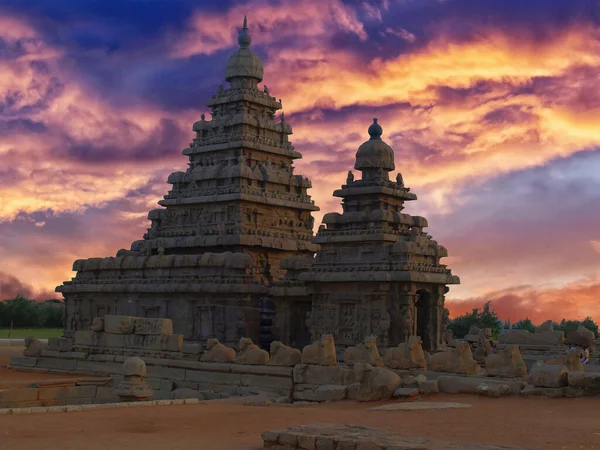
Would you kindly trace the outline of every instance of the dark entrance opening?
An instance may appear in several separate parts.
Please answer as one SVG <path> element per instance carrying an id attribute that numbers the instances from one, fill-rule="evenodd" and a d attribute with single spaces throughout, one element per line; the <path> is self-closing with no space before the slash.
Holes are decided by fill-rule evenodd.
<path id="1" fill-rule="evenodd" d="M 433 347 L 431 332 L 431 323 L 430 325 L 431 317 L 430 311 L 431 305 L 431 293 L 425 290 L 419 290 L 415 293 L 417 294 L 416 305 L 416 332 L 418 336 L 420 336 L 423 342 L 422 346 L 425 351 L 431 350 Z"/>
<path id="2" fill-rule="evenodd" d="M 260 297 L 260 340 L 259 344 L 261 348 L 268 350 L 272 341 L 274 340 L 273 329 L 275 314 L 275 305 L 272 299 L 268 296 Z"/>

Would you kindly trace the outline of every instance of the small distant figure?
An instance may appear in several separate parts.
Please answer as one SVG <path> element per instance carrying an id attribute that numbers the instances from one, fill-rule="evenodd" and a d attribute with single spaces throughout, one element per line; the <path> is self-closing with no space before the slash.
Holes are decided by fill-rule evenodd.
<path id="1" fill-rule="evenodd" d="M 589 347 L 587 347 L 582 350 L 582 354 L 581 363 L 584 364 L 588 364 L 590 361 L 590 356 Z"/>
<path id="2" fill-rule="evenodd" d="M 398 173 L 396 177 L 396 182 L 399 186 L 404 187 L 403 177 L 402 177 L 401 173 Z"/>
<path id="3" fill-rule="evenodd" d="M 265 85 L 263 86 L 264 92 L 265 94 L 270 95 L 270 92 L 267 86 Z"/>
<path id="4" fill-rule="evenodd" d="M 353 171 L 348 171 L 347 180 L 346 179 L 346 184 L 352 184 L 354 181 L 354 176 L 352 172 Z"/>
<path id="5" fill-rule="evenodd" d="M 575 349 L 575 346 L 572 344 L 568 346 L 565 351 L 565 354 L 567 354 L 574 349 Z"/>

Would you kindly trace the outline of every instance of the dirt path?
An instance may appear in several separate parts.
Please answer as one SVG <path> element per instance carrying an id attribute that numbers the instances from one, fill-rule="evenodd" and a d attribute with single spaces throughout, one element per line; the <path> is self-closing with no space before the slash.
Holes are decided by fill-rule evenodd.
<path id="1" fill-rule="evenodd" d="M 17 416 L 0 416 L 0 449 L 7 450 L 71 449 L 102 450 L 127 448 L 151 450 L 186 450 L 193 449 L 220 450 L 248 450 L 262 448 L 261 432 L 303 423 L 328 422 L 363 425 L 407 435 L 425 436 L 439 439 L 519 446 L 534 449 L 600 449 L 600 402 L 595 398 L 570 399 L 522 398 L 515 397 L 498 399 L 481 398 L 474 396 L 438 395 L 427 400 L 440 401 L 455 401 L 472 404 L 473 408 L 436 411 L 403 411 L 385 412 L 367 411 L 379 403 L 361 404 L 346 402 L 298 408 L 273 406 L 263 407 L 243 406 L 217 402 L 193 405 L 111 409 L 74 413 L 60 413 Z"/>

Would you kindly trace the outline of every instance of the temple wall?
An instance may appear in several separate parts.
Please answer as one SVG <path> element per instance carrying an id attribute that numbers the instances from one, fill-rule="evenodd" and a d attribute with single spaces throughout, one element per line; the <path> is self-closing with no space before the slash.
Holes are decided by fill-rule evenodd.
<path id="1" fill-rule="evenodd" d="M 183 335 L 186 341 L 194 341 L 205 343 L 208 338 L 215 337 L 227 345 L 235 345 L 241 337 L 249 337 L 256 342 L 260 342 L 260 296 L 256 294 L 237 295 L 186 293 L 101 293 L 69 294 L 65 293 L 66 314 L 65 321 L 65 336 L 72 337 L 77 330 L 88 330 L 94 317 L 103 317 L 107 315 L 119 315 L 154 318 L 167 318 L 172 320 L 174 333 Z"/>

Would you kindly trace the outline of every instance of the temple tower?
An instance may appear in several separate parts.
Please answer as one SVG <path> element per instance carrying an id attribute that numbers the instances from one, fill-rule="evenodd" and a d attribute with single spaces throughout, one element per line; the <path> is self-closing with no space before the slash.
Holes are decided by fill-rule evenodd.
<path id="1" fill-rule="evenodd" d="M 393 149 L 381 139 L 382 128 L 375 119 L 368 132 L 371 138 L 360 146 L 356 154 L 355 169 L 362 173 L 361 179 L 355 180 L 352 172 L 348 172 L 346 183 L 332 195 L 342 198 L 343 213 L 327 213 L 313 242 L 321 246 L 315 259 L 297 258 L 286 261 L 288 273 L 279 285 L 278 304 L 310 302 L 312 310 L 307 313 L 306 324 L 314 341 L 325 333 L 333 333 L 339 348 L 354 345 L 370 335 L 377 336 L 380 348 L 384 349 L 406 341 L 410 335 L 419 335 L 423 340 L 423 347 L 428 350 L 436 350 L 442 346 L 444 296 L 448 290 L 447 285 L 461 282 L 440 261 L 448 252 L 422 230 L 428 225 L 425 218 L 402 213 L 405 202 L 418 199 L 404 184 L 400 172 L 392 182 L 388 176 L 395 168 Z M 280 328 L 285 328 L 286 320 L 293 320 L 279 313 Z"/>
<path id="2" fill-rule="evenodd" d="M 259 57 L 250 50 L 251 39 L 245 17 L 243 27 L 238 37 L 239 49 L 229 56 L 224 76 L 230 87 L 220 86 L 207 104 L 211 111 L 211 118 L 201 117 L 193 126 L 195 137 L 184 153 L 189 159 L 187 171 L 173 173 L 167 178 L 172 188 L 159 203 L 163 208 L 151 210 L 148 217 L 152 224 L 141 240 L 135 241 L 129 250 L 120 250 L 115 258 L 95 258 L 75 262 L 76 277 L 56 289 L 64 295 L 67 307 L 67 334 L 85 327 L 93 317 L 109 313 L 173 318 L 176 333 L 184 334 L 186 339 L 203 341 L 215 336 L 224 342 L 235 343 L 242 335 L 264 343 L 269 341 L 273 308 L 268 296 L 268 286 L 282 278 L 281 259 L 288 256 L 314 255 L 317 246 L 311 242 L 314 222 L 310 212 L 319 210 L 306 192 L 311 186 L 309 179 L 294 173 L 293 161 L 302 157 L 287 140 L 292 131 L 282 112 L 277 120 L 274 115 L 283 106 L 265 87 L 257 88 L 263 77 L 263 65 Z"/>

